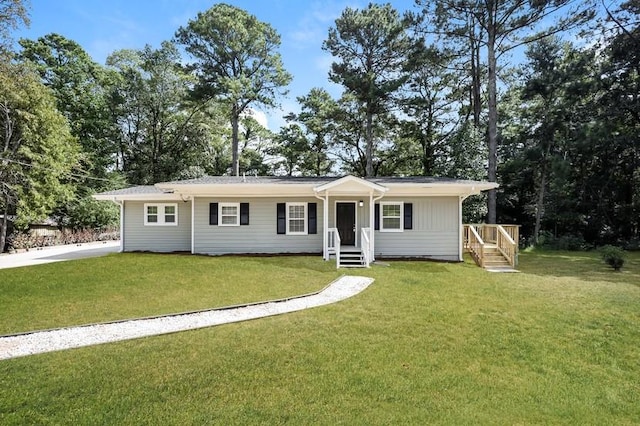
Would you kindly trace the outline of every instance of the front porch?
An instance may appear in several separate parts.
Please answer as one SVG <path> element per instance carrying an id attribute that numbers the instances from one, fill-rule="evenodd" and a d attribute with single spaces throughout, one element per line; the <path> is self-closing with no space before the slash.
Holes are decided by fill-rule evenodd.
<path id="1" fill-rule="evenodd" d="M 383 197 L 387 188 L 372 182 L 350 176 L 314 188 L 316 198 L 323 200 L 323 223 L 325 228 L 323 232 L 323 259 L 328 260 L 334 256 L 337 268 L 344 267 L 369 267 L 375 258 L 375 235 L 374 231 L 375 203 Z"/>

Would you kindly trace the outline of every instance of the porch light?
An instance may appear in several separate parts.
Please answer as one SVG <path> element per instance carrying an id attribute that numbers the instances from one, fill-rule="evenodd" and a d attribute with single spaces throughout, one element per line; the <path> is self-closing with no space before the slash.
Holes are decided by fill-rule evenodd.
<path id="1" fill-rule="evenodd" d="M 359 207 L 363 207 L 364 205 L 364 204 L 363 200 L 359 200 L 359 204 L 358 202 Z"/>

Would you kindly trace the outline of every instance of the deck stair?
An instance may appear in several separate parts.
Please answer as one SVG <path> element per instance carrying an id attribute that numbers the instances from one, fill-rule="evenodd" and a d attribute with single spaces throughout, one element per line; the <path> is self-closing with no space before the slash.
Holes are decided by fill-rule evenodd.
<path id="1" fill-rule="evenodd" d="M 503 268 L 510 268 L 512 267 L 510 263 L 505 256 L 501 253 L 496 245 L 491 245 L 487 244 L 484 248 L 484 268 L 488 269 Z"/>
<path id="2" fill-rule="evenodd" d="M 366 267 L 364 256 L 361 248 L 354 247 L 350 247 L 342 246 L 339 254 L 340 258 L 339 263 L 341 268 L 342 267 L 362 268 Z"/>
<path id="3" fill-rule="evenodd" d="M 515 225 L 481 224 L 473 224 L 469 225 L 464 225 L 463 246 L 471 255 L 477 265 L 491 271 L 498 272 L 504 272 L 515 271 L 518 263 L 518 253 L 519 227 Z"/>

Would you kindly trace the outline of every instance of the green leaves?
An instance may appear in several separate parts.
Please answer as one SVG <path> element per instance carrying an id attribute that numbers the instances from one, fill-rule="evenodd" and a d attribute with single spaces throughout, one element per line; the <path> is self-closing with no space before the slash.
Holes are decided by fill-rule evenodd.
<path id="1" fill-rule="evenodd" d="M 366 8 L 361 10 L 346 8 L 335 22 L 335 27 L 329 29 L 328 37 L 323 44 L 323 49 L 331 53 L 338 61 L 333 63 L 329 76 L 332 81 L 345 86 L 345 92 L 353 96 L 365 111 L 366 119 L 364 138 L 365 142 L 366 176 L 374 176 L 373 157 L 377 138 L 385 138 L 385 134 L 374 134 L 373 120 L 386 114 L 392 107 L 394 93 L 407 81 L 408 75 L 403 72 L 413 47 L 407 32 L 409 21 L 400 17 L 399 13 L 389 4 L 383 5 L 369 4 Z"/>
<path id="2" fill-rule="evenodd" d="M 232 129 L 232 173 L 238 176 L 240 169 L 238 124 L 241 116 L 251 105 L 271 107 L 276 106 L 276 98 L 286 93 L 283 89 L 292 79 L 291 75 L 284 70 L 280 56 L 277 52 L 280 42 L 280 36 L 269 24 L 261 22 L 254 16 L 241 9 L 225 4 L 217 4 L 208 10 L 198 14 L 196 19 L 190 21 L 186 27 L 182 27 L 176 32 L 175 39 L 195 60 L 189 67 L 195 70 L 198 80 L 194 92 L 195 97 L 201 101 L 215 99 L 226 104 L 230 112 L 229 118 Z"/>
<path id="3" fill-rule="evenodd" d="M 66 119 L 57 111 L 54 99 L 50 91 L 41 84 L 37 75 L 21 64 L 13 64 L 2 68 L 0 75 L 0 102 L 2 113 L 0 120 L 2 131 L 0 137 L 0 180 L 3 184 L 0 189 L 0 206 L 17 214 L 16 227 L 23 227 L 33 221 L 45 218 L 57 204 L 69 199 L 73 195 L 72 172 L 78 165 L 79 149 L 76 139 L 72 136 Z M 4 247 L 4 231 L 0 235 L 0 247 Z"/>

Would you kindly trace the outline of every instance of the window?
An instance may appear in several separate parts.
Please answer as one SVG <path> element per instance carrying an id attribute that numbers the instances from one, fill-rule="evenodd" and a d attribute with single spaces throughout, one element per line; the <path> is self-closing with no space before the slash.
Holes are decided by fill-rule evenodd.
<path id="1" fill-rule="evenodd" d="M 402 225 L 403 211 L 403 202 L 384 202 L 380 204 L 381 210 L 380 230 L 390 232 L 401 232 L 403 229 Z"/>
<path id="2" fill-rule="evenodd" d="M 144 204 L 144 226 L 176 226 L 178 221 L 177 213 L 178 215 L 177 204 L 174 203 L 170 204 Z"/>
<path id="3" fill-rule="evenodd" d="M 307 203 L 286 203 L 286 218 L 287 234 L 292 235 L 302 235 L 307 234 Z"/>
<path id="4" fill-rule="evenodd" d="M 240 210 L 240 203 L 220 203 L 220 210 L 219 226 L 239 226 Z"/>

